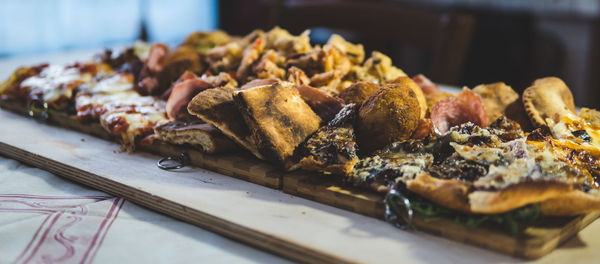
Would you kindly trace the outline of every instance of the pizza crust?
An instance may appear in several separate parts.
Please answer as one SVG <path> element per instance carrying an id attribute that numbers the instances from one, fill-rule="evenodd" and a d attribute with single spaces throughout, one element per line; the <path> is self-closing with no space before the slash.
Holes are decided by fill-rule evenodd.
<path id="1" fill-rule="evenodd" d="M 406 186 L 408 190 L 417 194 L 431 201 L 448 208 L 459 211 L 469 213 L 471 211 L 468 199 L 468 194 L 471 184 L 466 182 L 454 179 L 441 179 L 433 177 L 427 174 L 420 174 L 415 177 L 415 179 L 408 181 Z"/>
<path id="2" fill-rule="evenodd" d="M 408 181 L 406 186 L 408 190 L 444 207 L 466 213 L 489 214 L 497 214 L 507 212 L 531 204 L 540 203 L 542 214 L 552 216 L 574 216 L 589 213 L 600 210 L 600 198 L 575 189 L 571 184 L 555 181 L 532 181 L 522 182 L 497 191 L 472 191 L 470 183 L 454 179 L 440 179 L 427 174 L 420 174 L 412 180 Z"/>
<path id="3" fill-rule="evenodd" d="M 589 213 L 600 210 L 600 198 L 578 190 L 574 190 L 563 194 L 559 197 L 546 200 L 541 203 L 541 210 L 543 215 L 558 216 L 572 216 Z"/>
<path id="4" fill-rule="evenodd" d="M 566 183 L 555 181 L 527 181 L 511 185 L 499 191 L 474 191 L 468 195 L 471 210 L 473 213 L 492 214 L 501 213 L 516 209 L 523 206 L 544 201 L 548 199 L 559 198 L 563 195 L 573 190 L 572 185 Z"/>

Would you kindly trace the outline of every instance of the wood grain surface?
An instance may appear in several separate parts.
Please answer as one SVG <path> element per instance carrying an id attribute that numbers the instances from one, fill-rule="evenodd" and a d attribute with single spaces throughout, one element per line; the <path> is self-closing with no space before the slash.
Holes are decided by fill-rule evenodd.
<path id="1" fill-rule="evenodd" d="M 71 152 L 55 159 L 50 154 L 44 155 L 26 148 L 32 143 L 9 140 L 4 136 L 0 136 L 0 154 L 10 157 L 106 192 L 124 197 L 132 201 L 191 223 L 293 259 L 314 262 L 344 262 L 350 260 L 343 257 L 293 241 L 292 242 L 252 229 L 248 230 L 235 221 L 228 221 L 215 218 L 203 208 L 182 205 L 178 196 L 171 198 L 162 198 L 135 185 L 106 177 L 103 171 L 94 166 L 90 167 L 72 166 L 74 158 L 80 161 L 88 157 Z M 149 144 L 140 149 L 163 156 L 180 153 L 186 150 L 190 155 L 192 164 L 226 175 L 261 185 L 281 190 L 286 193 L 298 196 L 346 210 L 381 219 L 384 211 L 383 195 L 359 189 L 343 187 L 337 184 L 330 176 L 301 171 L 286 173 L 245 153 L 222 155 L 208 155 L 184 146 L 177 146 L 161 143 Z M 424 221 L 417 216 L 414 224 L 419 229 L 440 236 L 524 258 L 538 258 L 552 251 L 561 243 L 578 232 L 597 218 L 600 214 L 596 213 L 584 216 L 565 218 L 528 227 L 520 235 L 512 236 L 501 230 L 467 227 L 449 220 Z M 49 121 L 59 126 L 68 128 L 109 140 L 114 139 L 97 124 L 83 124 L 72 118 L 60 113 L 51 116 Z M 4 119 L 11 119 L 22 124 L 29 125 L 27 134 L 44 133 L 34 120 L 18 117 L 2 112 Z M 104 148 L 104 152 L 97 149 L 95 155 L 110 159 L 117 155 L 121 157 L 135 157 L 143 154 L 115 153 Z M 24 109 L 20 105 L 0 100 L 0 106 L 23 115 Z M 145 164 L 146 168 L 161 171 L 153 164 Z M 84 147 L 92 143 L 80 142 Z"/>

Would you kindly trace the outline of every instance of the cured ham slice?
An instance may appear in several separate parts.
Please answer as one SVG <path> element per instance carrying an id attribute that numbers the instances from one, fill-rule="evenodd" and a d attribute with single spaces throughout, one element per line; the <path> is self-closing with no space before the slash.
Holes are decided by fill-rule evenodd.
<path id="1" fill-rule="evenodd" d="M 451 127 L 465 123 L 471 122 L 481 127 L 486 127 L 488 124 L 487 115 L 482 101 L 480 97 L 469 89 L 468 88 L 464 88 L 461 93 L 456 96 L 440 100 L 434 104 L 431 114 L 431 118 L 434 128 L 441 134 L 445 134 Z"/>
<path id="2" fill-rule="evenodd" d="M 166 56 L 168 52 L 168 48 L 165 44 L 157 43 L 152 46 L 151 50 L 146 62 L 143 67 L 140 74 L 138 83 L 136 89 L 140 94 L 145 95 L 149 95 L 156 94 L 159 90 L 159 81 L 157 75 L 161 72 L 165 65 Z"/>
<path id="3" fill-rule="evenodd" d="M 212 85 L 204 80 L 199 78 L 189 79 L 179 83 L 173 87 L 167 102 L 166 106 L 167 116 L 171 119 L 184 119 L 189 116 L 190 116 L 187 110 L 187 106 L 193 97 L 202 91 L 213 87 Z"/>
<path id="4" fill-rule="evenodd" d="M 309 86 L 303 85 L 299 85 L 295 87 L 299 91 L 300 96 L 323 121 L 327 122 L 333 119 L 339 111 L 343 108 L 343 104 L 341 100 L 333 97 L 315 88 Z"/>
<path id="5" fill-rule="evenodd" d="M 415 82 L 416 82 L 419 87 L 420 87 L 424 94 L 433 94 L 439 92 L 440 92 L 440 90 L 435 83 L 434 83 L 422 74 L 418 74 L 411 79 Z"/>
<path id="6" fill-rule="evenodd" d="M 467 104 L 471 112 L 477 116 L 477 120 L 471 121 L 481 127 L 487 127 L 489 124 L 486 111 L 481 97 L 470 89 L 466 88 L 462 88 L 464 89 L 456 96 L 460 99 Z"/>

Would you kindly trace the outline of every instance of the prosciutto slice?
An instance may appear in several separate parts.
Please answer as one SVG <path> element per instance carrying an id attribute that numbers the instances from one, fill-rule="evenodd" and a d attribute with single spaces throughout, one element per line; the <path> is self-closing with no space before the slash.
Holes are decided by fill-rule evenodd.
<path id="1" fill-rule="evenodd" d="M 439 92 L 440 92 L 440 90 L 435 83 L 434 83 L 425 76 L 421 74 L 419 74 L 415 76 L 411 79 L 420 87 L 424 94 L 433 94 Z"/>
<path id="2" fill-rule="evenodd" d="M 455 97 L 452 97 L 440 100 L 433 106 L 431 114 L 431 120 L 436 131 L 441 134 L 445 134 L 451 127 L 465 123 L 471 122 L 481 127 L 486 127 L 488 124 L 487 115 L 482 100 L 479 96 L 467 88 L 463 88 L 462 92 Z"/>
<path id="3" fill-rule="evenodd" d="M 166 56 L 168 52 L 168 48 L 165 44 L 157 43 L 152 46 L 149 56 L 143 66 L 139 76 L 139 81 L 136 86 L 136 90 L 143 95 L 151 95 L 155 94 L 160 93 L 160 85 L 157 76 L 163 69 L 165 65 Z"/>
<path id="4" fill-rule="evenodd" d="M 202 91 L 213 87 L 213 85 L 200 78 L 194 78 L 185 80 L 173 86 L 171 92 L 167 101 L 166 108 L 167 116 L 171 119 L 185 119 L 190 116 L 187 110 L 187 106 L 193 97 Z"/>
<path id="5" fill-rule="evenodd" d="M 299 91 L 300 96 L 310 107 L 324 122 L 328 122 L 334 118 L 339 111 L 343 108 L 343 104 L 341 100 L 331 96 L 315 88 L 305 85 L 299 85 L 295 87 Z"/>

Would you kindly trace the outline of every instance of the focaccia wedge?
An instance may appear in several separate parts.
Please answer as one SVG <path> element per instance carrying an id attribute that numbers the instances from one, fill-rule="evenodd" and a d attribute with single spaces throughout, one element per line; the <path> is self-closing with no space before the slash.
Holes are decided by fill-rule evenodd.
<path id="1" fill-rule="evenodd" d="M 302 100 L 298 91 L 289 83 L 278 82 L 271 85 L 260 86 L 242 90 L 235 91 L 233 97 L 237 106 L 250 130 L 260 154 L 268 160 L 279 164 L 286 170 L 292 169 L 296 163 L 292 160 L 294 151 L 305 139 L 319 128 L 322 119 Z"/>
<path id="2" fill-rule="evenodd" d="M 244 120 L 233 100 L 233 93 L 238 89 L 230 87 L 216 87 L 218 88 L 209 89 L 199 93 L 194 97 L 188 105 L 188 112 L 196 116 L 207 123 L 212 125 L 219 129 L 224 134 L 262 160 L 262 155 L 260 154 L 250 131 L 244 122 Z"/>

